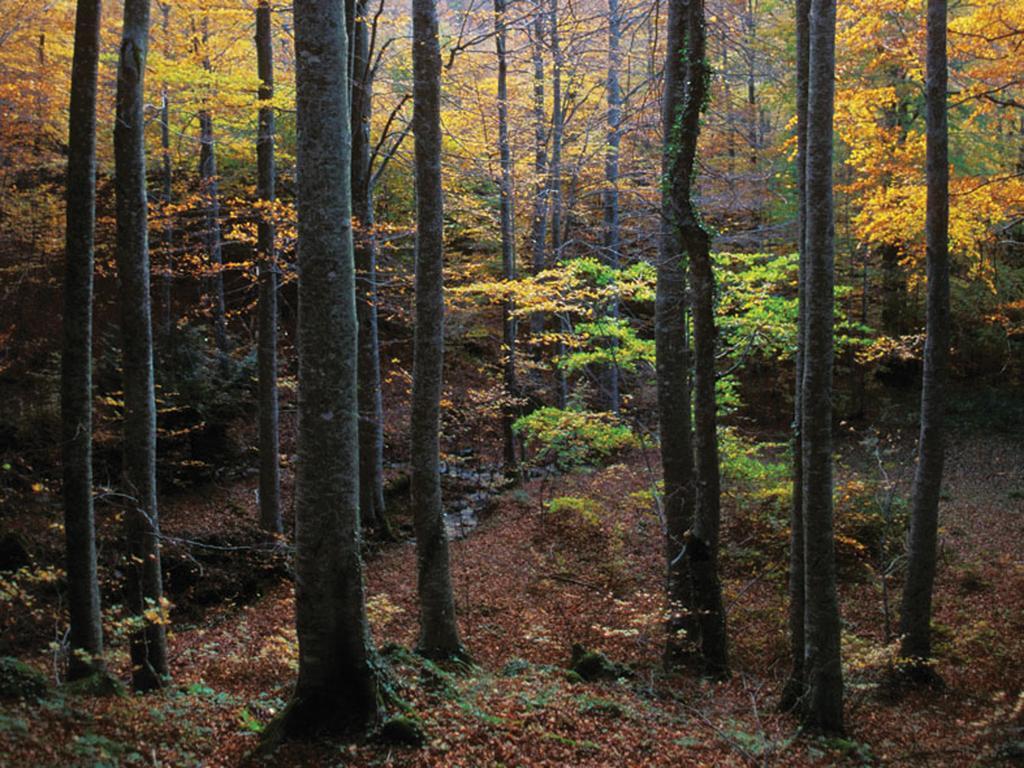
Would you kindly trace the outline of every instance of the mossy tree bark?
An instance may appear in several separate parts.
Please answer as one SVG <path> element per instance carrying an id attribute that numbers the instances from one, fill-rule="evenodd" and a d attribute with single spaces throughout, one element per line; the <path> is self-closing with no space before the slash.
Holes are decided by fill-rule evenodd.
<path id="1" fill-rule="evenodd" d="M 94 511 L 92 491 L 92 322 L 96 191 L 96 100 L 101 8 L 100 0 L 77 0 L 69 127 L 67 185 L 66 260 L 64 287 L 61 393 L 63 496 L 70 624 L 69 679 L 83 678 L 103 668 L 103 638 L 97 570 Z"/>
<path id="2" fill-rule="evenodd" d="M 133 686 L 138 690 L 148 690 L 162 686 L 169 674 L 163 607 L 156 478 L 156 418 L 150 288 L 150 273 L 144 127 L 144 86 L 150 10 L 149 0 L 125 0 L 123 28 L 118 70 L 114 140 L 116 192 L 116 257 L 120 291 L 124 392 L 124 467 L 129 507 L 125 512 L 126 542 L 125 585 L 127 609 L 144 624 L 130 638 Z"/>
<path id="3" fill-rule="evenodd" d="M 688 339 L 686 262 L 680 223 L 680 202 L 688 199 L 689 177 L 693 165 L 687 166 L 679 145 L 680 118 L 686 101 L 687 68 L 685 55 L 687 36 L 685 1 L 675 0 L 668 6 L 664 94 L 662 107 L 664 148 L 662 179 L 662 211 L 660 252 L 657 267 L 655 319 L 656 365 L 660 436 L 664 486 L 663 504 L 666 540 L 667 590 L 670 606 L 665 653 L 666 665 L 672 667 L 692 660 L 699 639 L 690 574 L 685 554 L 688 535 L 693 523 L 695 500 L 692 427 L 690 401 L 690 352 Z"/>

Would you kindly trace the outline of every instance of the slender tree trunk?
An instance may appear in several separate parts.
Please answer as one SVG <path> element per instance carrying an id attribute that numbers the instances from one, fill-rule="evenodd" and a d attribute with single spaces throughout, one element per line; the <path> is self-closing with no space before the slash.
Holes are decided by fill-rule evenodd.
<path id="1" fill-rule="evenodd" d="M 220 219 L 219 186 L 218 182 L 212 113 L 205 107 L 199 110 L 200 146 L 199 175 L 206 204 L 206 239 L 212 274 L 210 280 L 210 300 L 212 305 L 215 344 L 224 364 L 228 350 L 222 248 L 222 233 Z M 208 16 L 204 15 L 201 24 L 201 34 L 203 50 L 203 69 L 210 73 Z"/>
<path id="2" fill-rule="evenodd" d="M 690 395 L 690 353 L 687 335 L 686 257 L 682 237 L 682 208 L 688 198 L 692 165 L 681 150 L 680 129 L 686 102 L 687 65 L 686 58 L 687 34 L 686 0 L 670 0 L 668 6 L 664 94 L 662 107 L 664 147 L 662 182 L 662 211 L 660 251 L 657 269 L 655 320 L 656 366 L 661 452 L 664 481 L 663 503 L 666 535 L 667 589 L 670 606 L 665 654 L 665 665 L 673 667 L 691 660 L 699 642 L 699 629 L 695 619 L 693 593 L 687 555 L 687 543 L 694 516 L 695 496 Z"/>
<path id="3" fill-rule="evenodd" d="M 393 536 L 387 519 L 384 499 L 383 448 L 384 443 L 382 394 L 378 330 L 377 249 L 371 178 L 370 132 L 373 92 L 373 79 L 366 0 L 358 0 L 355 6 L 353 41 L 352 121 L 353 129 L 352 188 L 355 226 L 355 260 L 357 275 L 357 312 L 359 320 L 360 504 L 362 523 L 373 527 L 379 535 L 389 539 Z"/>
<path id="4" fill-rule="evenodd" d="M 604 220 L 604 261 L 615 270 L 620 266 L 621 239 L 619 213 L 619 153 L 621 138 L 622 100 L 619 79 L 621 24 L 622 20 L 618 0 L 608 0 L 608 31 L 609 49 L 606 88 L 607 112 L 607 148 L 605 158 L 605 187 L 602 193 Z M 599 372 L 599 384 L 602 403 L 607 410 L 618 414 L 620 406 L 620 386 L 618 366 L 614 362 Z M 610 318 L 617 320 L 619 316 L 619 303 L 617 298 L 612 300 L 607 312 Z M 614 350 L 618 345 L 613 339 L 608 342 Z"/>
<path id="5" fill-rule="evenodd" d="M 365 732 L 380 719 L 380 670 L 366 618 L 360 541 L 358 474 L 350 470 L 358 464 L 357 327 L 350 191 L 351 129 L 349 97 L 347 37 L 343 0 L 297 0 L 294 6 L 296 63 L 298 260 L 299 264 L 299 413 L 296 488 L 296 603 L 300 670 L 293 700 L 266 738 L 310 736 L 323 732 L 353 735 Z"/>
<path id="6" fill-rule="evenodd" d="M 556 264 L 561 260 L 563 247 L 562 214 L 563 210 L 562 187 L 562 164 L 561 160 L 565 118 L 562 88 L 562 77 L 564 62 L 559 29 L 559 0 L 550 0 L 549 19 L 549 31 L 553 62 L 552 77 L 552 146 L 549 179 L 548 197 L 551 210 L 551 261 Z M 566 408 L 568 400 L 568 381 L 563 369 L 559 366 L 556 373 L 558 408 Z M 564 343 L 559 340 L 556 350 L 556 357 L 560 360 L 564 357 L 565 351 Z M 564 333 L 566 324 L 564 318 L 559 317 L 559 331 Z"/>
<path id="7" fill-rule="evenodd" d="M 96 100 L 101 8 L 100 0 L 77 0 L 70 111 L 67 183 L 66 263 L 64 290 L 61 396 L 62 410 L 62 457 L 70 636 L 69 679 L 83 678 L 103 668 L 103 639 L 97 571 L 92 479 L 92 326 L 95 220 L 96 134 Z"/>
<path id="8" fill-rule="evenodd" d="M 945 449 L 945 393 L 950 335 L 949 258 L 949 167 L 947 93 L 948 89 L 947 40 L 947 0 L 928 0 L 927 102 L 927 196 L 926 219 L 928 297 L 927 312 L 927 338 L 925 348 L 918 461 L 914 477 L 906 579 L 902 599 L 901 613 L 902 657 L 909 660 L 909 670 L 920 679 L 931 680 L 937 677 L 930 664 L 932 655 L 930 624 L 936 564 L 938 518 Z"/>
<path id="9" fill-rule="evenodd" d="M 806 193 L 807 197 L 806 338 L 802 400 L 803 501 L 805 568 L 805 646 L 804 669 L 805 681 L 804 720 L 807 725 L 828 732 L 843 731 L 843 684 L 840 654 L 840 627 L 833 534 L 831 408 L 832 387 L 835 235 L 832 179 L 835 54 L 835 0 L 812 0 L 810 14 Z"/>
<path id="10" fill-rule="evenodd" d="M 728 649 L 724 608 L 718 571 L 718 551 L 720 520 L 720 478 L 717 433 L 716 371 L 715 358 L 717 331 L 714 314 L 714 278 L 710 252 L 710 238 L 693 203 L 693 170 L 700 130 L 700 116 L 707 100 L 710 69 L 707 63 L 704 0 L 689 0 L 686 4 L 687 47 L 687 84 L 679 134 L 679 150 L 686 174 L 685 196 L 679 202 L 677 214 L 684 248 L 688 255 L 693 308 L 693 335 L 695 362 L 694 403 L 696 466 L 696 509 L 692 535 L 687 546 L 695 601 L 699 615 L 701 652 L 707 672 L 715 676 L 728 675 Z"/>
<path id="11" fill-rule="evenodd" d="M 414 358 L 411 429 L 412 499 L 417 546 L 420 623 L 419 652 L 432 657 L 456 657 L 464 654 L 458 631 L 451 580 L 448 542 L 444 525 L 439 466 L 440 401 L 443 383 L 444 311 L 443 280 L 443 196 L 441 172 L 440 98 L 441 71 L 436 0 L 412 0 L 414 96 L 413 130 L 415 139 L 416 201 L 417 207 Z"/>
<path id="12" fill-rule="evenodd" d="M 166 211 L 172 197 L 172 170 L 170 146 L 170 101 L 167 85 L 163 84 L 161 91 L 160 125 L 161 131 L 161 203 L 164 207 L 163 246 L 165 252 L 160 284 L 161 291 L 160 312 L 160 332 L 159 339 L 162 349 L 166 349 L 170 339 L 172 330 L 173 275 L 174 266 L 172 217 Z M 170 3 L 160 3 L 161 25 L 164 40 L 165 56 L 170 59 L 169 29 Z"/>
<path id="13" fill-rule="evenodd" d="M 280 506 L 279 414 L 277 376 L 277 300 L 278 278 L 275 243 L 275 227 L 271 207 L 275 199 L 275 115 L 271 101 L 274 95 L 273 50 L 270 0 L 260 0 L 256 10 L 256 32 L 257 66 L 260 85 L 258 96 L 261 102 L 258 120 L 257 151 L 257 197 L 267 206 L 261 213 L 258 225 L 257 246 L 259 264 L 258 359 L 260 477 L 259 482 L 261 526 L 268 531 L 281 534 L 283 527 Z"/>
<path id="14" fill-rule="evenodd" d="M 806 262 L 807 258 L 806 237 L 807 201 L 806 189 L 808 69 L 810 0 L 796 0 L 797 101 L 797 178 L 798 200 L 798 311 L 797 346 L 795 360 L 795 380 L 793 434 L 793 484 L 790 520 L 789 623 L 791 651 L 791 664 L 790 675 L 784 688 L 780 704 L 783 711 L 791 711 L 797 708 L 802 700 L 804 688 L 804 549 L 803 518 L 802 389 L 806 340 Z"/>
<path id="15" fill-rule="evenodd" d="M 512 166 L 508 118 L 508 100 L 506 43 L 506 0 L 494 0 L 496 53 L 498 62 L 497 98 L 499 131 L 499 149 L 501 173 L 501 194 L 500 207 L 502 262 L 504 279 L 511 281 L 516 279 L 514 215 Z M 513 430 L 516 410 L 514 401 L 518 393 L 516 370 L 516 350 L 517 324 L 514 314 L 514 303 L 510 298 L 503 303 L 502 314 L 503 342 L 502 348 L 504 392 L 506 402 L 503 407 L 502 426 L 504 449 L 504 462 L 506 474 L 514 473 L 516 465 L 515 436 Z"/>
<path id="16" fill-rule="evenodd" d="M 547 230 L 548 196 L 548 180 L 547 133 L 545 99 L 545 69 L 543 55 L 545 15 L 542 4 L 545 0 L 535 0 L 531 46 L 533 70 L 534 169 L 536 178 L 531 231 L 532 265 L 534 275 L 540 272 L 546 267 L 545 257 Z M 543 332 L 544 316 L 540 312 L 530 315 L 530 331 L 536 336 Z"/>
<path id="17" fill-rule="evenodd" d="M 120 289 L 124 391 L 124 464 L 127 495 L 131 498 L 125 517 L 127 548 L 125 567 L 126 601 L 130 614 L 143 622 L 142 628 L 133 632 L 130 639 L 133 685 L 138 691 L 160 687 L 169 675 L 165 629 L 166 614 L 163 608 L 156 479 L 156 414 L 154 386 L 144 128 L 144 80 L 148 42 L 150 0 L 125 0 L 123 29 L 117 81 L 116 117 L 114 135 L 117 237 L 116 257 Z"/>

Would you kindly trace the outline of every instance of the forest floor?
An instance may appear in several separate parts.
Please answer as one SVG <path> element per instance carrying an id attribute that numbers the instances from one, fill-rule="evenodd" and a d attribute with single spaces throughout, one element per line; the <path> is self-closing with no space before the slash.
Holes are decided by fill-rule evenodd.
<path id="1" fill-rule="evenodd" d="M 281 552 L 230 549 L 226 542 L 244 541 L 244 520 L 254 518 L 254 477 L 184 493 L 164 504 L 164 526 L 175 569 L 174 546 L 207 547 L 180 591 L 169 640 L 174 681 L 166 690 L 142 696 L 91 698 L 54 686 L 22 700 L 0 699 L 0 766 L 236 766 L 632 766 L 745 765 L 1020 765 L 1024 749 L 1024 444 L 1011 434 L 987 433 L 960 438 L 951 445 L 942 513 L 942 547 L 935 620 L 941 689 L 902 693 L 886 683 L 894 645 L 887 646 L 881 582 L 862 541 L 840 542 L 848 737 L 829 740 L 800 734 L 795 719 L 776 710 L 787 669 L 785 525 L 770 500 L 726 487 L 723 560 L 733 673 L 724 683 L 662 672 L 661 529 L 651 501 L 653 453 L 635 452 L 609 467 L 532 482 L 497 498 L 477 529 L 452 545 L 452 562 L 460 624 L 475 664 L 465 668 L 442 668 L 409 653 L 416 631 L 414 544 L 407 541 L 378 548 L 367 555 L 369 609 L 375 640 L 390 663 L 393 696 L 427 734 L 420 749 L 384 744 L 286 744 L 269 758 L 253 758 L 261 729 L 285 703 L 294 679 L 297 653 L 293 593 Z M 48 674 L 53 654 L 44 641 L 55 622 L 10 578 L 0 609 L 21 611 L 0 621 L 7 639 L 4 649 Z M 849 494 L 873 471 L 871 458 L 853 438 L 845 444 L 837 479 Z M 573 644 L 605 653 L 613 664 L 605 678 L 588 682 L 569 670 Z M 56 515 L 53 502 L 18 518 L 23 529 L 59 548 L 60 534 L 45 527 Z M 114 671 L 126 676 L 125 647 L 115 633 L 110 654 Z M 590 498 L 586 504 L 561 503 L 562 515 L 544 510 L 552 497 Z M 204 580 L 234 575 L 230 587 L 201 594 Z M 43 642 L 12 649 L 11 637 L 32 638 L 32 625 Z M 892 481 L 904 487 L 909 474 L 905 462 Z"/>

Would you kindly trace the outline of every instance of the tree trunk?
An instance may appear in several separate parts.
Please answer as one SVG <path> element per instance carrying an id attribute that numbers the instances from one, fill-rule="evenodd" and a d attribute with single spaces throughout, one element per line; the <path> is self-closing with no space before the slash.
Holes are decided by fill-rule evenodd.
<path id="1" fill-rule="evenodd" d="M 373 72 L 369 42 L 366 0 L 357 0 L 353 25 L 353 50 L 352 115 L 353 137 L 352 172 L 353 211 L 355 226 L 355 260 L 357 275 L 357 313 L 359 321 L 359 379 L 360 509 L 362 524 L 374 528 L 378 535 L 389 539 L 393 536 L 387 519 L 384 499 L 383 450 L 384 441 L 382 396 L 378 330 L 377 251 L 371 177 L 370 132 L 373 92 Z"/>
<path id="2" fill-rule="evenodd" d="M 296 478 L 296 603 L 299 656 L 298 680 L 293 699 L 270 735 L 301 737 L 322 733 L 362 734 L 380 719 L 380 670 L 366 618 L 358 510 L 358 474 L 350 470 L 358 463 L 357 327 L 350 185 L 351 137 L 347 40 L 343 0 L 298 0 L 294 6 L 296 65 L 298 260 L 299 264 L 299 386 L 298 463 Z"/>
<path id="3" fill-rule="evenodd" d="M 689 258 L 693 311 L 693 334 L 695 361 L 694 402 L 696 464 L 696 509 L 692 536 L 687 546 L 695 601 L 699 615 L 701 652 L 706 671 L 715 677 L 728 675 L 728 649 L 724 608 L 718 571 L 718 550 L 720 519 L 720 479 L 717 431 L 716 373 L 715 358 L 717 331 L 714 314 L 714 277 L 710 254 L 710 238 L 693 203 L 693 170 L 700 130 L 700 117 L 705 107 L 711 72 L 706 60 L 704 0 L 690 0 L 686 5 L 687 47 L 687 84 L 679 134 L 679 150 L 686 175 L 677 211 L 683 246 Z"/>
<path id="4" fill-rule="evenodd" d="M 661 449 L 664 483 L 663 507 L 665 520 L 668 600 L 670 604 L 665 655 L 665 665 L 672 667 L 691 660 L 700 638 L 695 617 L 692 586 L 686 555 L 687 540 L 693 522 L 695 499 L 690 393 L 690 354 L 687 335 L 686 265 L 681 228 L 681 204 L 688 196 L 690 169 L 680 149 L 679 129 L 686 99 L 686 64 L 687 24 L 685 0 L 670 0 L 668 10 L 664 93 L 662 109 L 664 140 L 661 237 L 657 274 L 655 317 L 656 371 Z"/>
<path id="5" fill-rule="evenodd" d="M 164 261 L 161 273 L 160 332 L 159 338 L 162 349 L 166 350 L 170 340 L 173 326 L 172 317 L 174 259 L 173 254 L 173 233 L 172 218 L 166 210 L 172 198 L 172 170 L 170 144 L 170 111 L 168 87 L 164 84 L 161 90 L 160 126 L 161 132 L 161 203 L 164 207 L 163 241 Z M 169 3 L 160 3 L 161 25 L 165 48 L 165 55 L 170 61 L 169 27 L 170 7 Z"/>
<path id="6" fill-rule="evenodd" d="M 203 195 L 206 202 L 206 239 L 212 274 L 210 280 L 210 300 L 212 304 L 215 343 L 223 364 L 226 364 L 228 348 L 222 250 L 222 234 L 220 220 L 219 194 L 212 113 L 205 107 L 199 110 L 200 140 L 199 172 Z M 210 73 L 208 16 L 204 15 L 202 22 L 203 69 Z"/>
<path id="7" fill-rule="evenodd" d="M 534 275 L 545 269 L 545 254 L 547 231 L 548 193 L 548 178 L 547 135 L 544 80 L 545 72 L 543 55 L 544 23 L 543 0 L 536 0 L 532 30 L 533 96 L 534 140 L 534 170 L 536 178 L 531 231 L 532 265 Z M 531 334 L 538 335 L 543 332 L 544 316 L 540 312 L 531 314 L 530 325 Z"/>
<path id="8" fill-rule="evenodd" d="M 835 232 L 832 178 L 835 57 L 835 0 L 812 0 L 810 14 L 806 190 L 807 200 L 806 346 L 802 398 L 803 501 L 805 568 L 805 655 L 804 659 L 805 695 L 803 718 L 806 725 L 827 732 L 843 731 L 843 685 L 840 655 L 840 632 L 832 517 L 832 446 L 831 442 Z"/>
<path id="9" fill-rule="evenodd" d="M 439 466 L 440 403 L 443 381 L 444 311 L 443 280 L 443 196 L 441 170 L 440 90 L 441 68 L 435 0 L 412 0 L 414 96 L 413 130 L 415 140 L 416 198 L 417 218 L 416 245 L 414 361 L 411 428 L 411 488 L 417 546 L 420 623 L 419 651 L 427 656 L 444 658 L 464 655 L 458 631 L 451 578 L 448 542 L 444 525 Z"/>
<path id="10" fill-rule="evenodd" d="M 278 279 L 272 206 L 275 199 L 275 115 L 271 101 L 274 95 L 273 54 L 270 0 L 260 0 L 256 10 L 256 43 L 260 107 L 259 111 L 257 143 L 257 196 L 265 205 L 258 224 L 257 247 L 259 264 L 258 359 L 260 477 L 259 481 L 261 526 L 268 531 L 281 534 L 283 527 L 280 506 L 279 414 L 277 376 L 277 301 Z"/>
<path id="11" fill-rule="evenodd" d="M 551 261 L 556 264 L 561 260 L 563 244 L 562 235 L 562 176 L 561 159 L 565 120 L 564 116 L 562 88 L 562 75 L 564 63 L 560 40 L 559 23 L 559 0 L 550 0 L 549 19 L 549 31 L 553 62 L 552 79 L 552 148 L 549 175 L 548 199 L 551 210 Z M 568 400 L 568 383 L 564 370 L 559 366 L 556 371 L 557 383 L 557 402 L 559 408 L 566 408 Z M 561 361 L 565 354 L 564 342 L 559 341 L 556 346 L 556 358 Z M 564 318 L 558 317 L 559 332 L 564 332 L 566 324 Z"/>
<path id="12" fill-rule="evenodd" d="M 602 193 L 604 220 L 604 262 L 615 269 L 619 269 L 620 263 L 621 237 L 619 215 L 619 152 L 621 136 L 622 96 L 619 83 L 621 18 L 618 0 L 608 0 L 608 19 L 609 53 L 606 86 L 607 114 L 607 148 L 605 158 L 605 187 Z M 604 409 L 618 414 L 620 406 L 620 392 L 619 369 L 614 362 L 602 369 L 598 376 L 601 398 Z M 619 302 L 614 298 L 607 310 L 608 316 L 615 320 L 619 318 Z M 618 346 L 615 340 L 608 340 L 613 350 Z"/>
<path id="13" fill-rule="evenodd" d="M 797 708 L 802 700 L 804 689 L 804 548 L 802 494 L 803 483 L 802 424 L 802 387 L 805 355 L 807 247 L 806 242 L 807 200 L 806 187 L 808 75 L 810 0 L 796 0 L 797 134 L 798 244 L 798 319 L 795 373 L 793 434 L 793 481 L 790 513 L 789 627 L 791 650 L 791 664 L 790 675 L 783 690 L 780 706 L 784 711 L 791 711 Z"/>
<path id="14" fill-rule="evenodd" d="M 926 219 L 928 300 L 927 307 L 927 338 L 925 347 L 918 462 L 913 485 L 907 568 L 901 611 L 902 658 L 910 660 L 908 666 L 913 675 L 924 680 L 936 678 L 931 663 L 931 612 L 935 574 L 939 507 L 945 448 L 944 420 L 945 394 L 950 336 L 949 257 L 949 162 L 947 100 L 948 80 L 947 57 L 947 0 L 928 0 L 927 102 L 927 196 Z"/>
<path id="15" fill-rule="evenodd" d="M 101 6 L 100 0 L 77 0 L 69 128 L 67 186 L 66 263 L 64 290 L 61 395 L 62 413 L 62 458 L 70 635 L 69 679 L 83 678 L 103 668 L 103 639 L 97 571 L 92 479 L 92 326 L 95 220 L 96 134 L 96 102 Z"/>
<path id="16" fill-rule="evenodd" d="M 882 275 L 882 305 L 881 324 L 883 332 L 890 336 L 898 336 L 906 332 L 907 303 L 908 299 L 904 270 L 900 262 L 900 253 L 896 246 L 887 244 L 879 247 Z"/>
<path id="17" fill-rule="evenodd" d="M 504 279 L 511 281 L 516 279 L 514 215 L 512 164 L 509 133 L 506 43 L 507 39 L 505 15 L 506 11 L 506 0 L 494 0 L 496 50 L 498 65 L 497 98 L 499 130 L 499 149 L 501 173 L 501 192 L 500 207 L 502 262 Z M 502 309 L 503 346 L 502 354 L 505 403 L 503 407 L 502 422 L 505 473 L 510 475 L 515 472 L 516 462 L 515 438 L 513 427 L 516 412 L 515 401 L 518 391 L 516 372 L 516 351 L 517 323 L 514 314 L 514 302 L 507 298 Z"/>
<path id="18" fill-rule="evenodd" d="M 138 691 L 160 687 L 169 675 L 165 629 L 166 614 L 163 608 L 156 479 L 156 414 L 154 382 L 144 129 L 144 79 L 148 44 L 149 0 L 125 0 L 123 29 L 118 71 L 114 137 L 117 235 L 116 258 L 120 289 L 124 392 L 124 461 L 126 492 L 131 499 L 125 517 L 127 548 L 125 566 L 125 598 L 130 614 L 143 622 L 142 628 L 133 632 L 130 639 L 133 685 Z"/>

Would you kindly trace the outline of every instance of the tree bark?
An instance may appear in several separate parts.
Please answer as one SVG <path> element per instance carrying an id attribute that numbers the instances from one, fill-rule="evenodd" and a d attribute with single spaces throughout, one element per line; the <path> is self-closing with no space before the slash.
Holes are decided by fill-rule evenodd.
<path id="1" fill-rule="evenodd" d="M 353 128 L 352 177 L 353 209 L 355 228 L 355 260 L 357 275 L 357 311 L 359 322 L 359 372 L 360 511 L 362 523 L 375 529 L 378 534 L 388 539 L 393 536 L 388 522 L 384 498 L 383 449 L 384 444 L 382 395 L 378 329 L 377 252 L 371 171 L 370 125 L 373 95 L 373 79 L 366 0 L 358 0 L 355 5 L 355 18 L 352 24 L 353 40 L 352 124 Z"/>
<path id="2" fill-rule="evenodd" d="M 210 280 L 210 299 L 212 306 L 215 343 L 223 364 L 226 364 L 228 349 L 222 251 L 222 233 L 220 221 L 219 186 L 217 171 L 212 113 L 205 105 L 198 113 L 200 129 L 200 150 L 199 171 L 201 184 L 206 203 L 206 233 L 208 253 L 212 272 Z M 204 15 L 201 24 L 201 43 L 203 47 L 203 69 L 210 73 L 208 16 Z"/>
<path id="3" fill-rule="evenodd" d="M 260 462 L 260 519 L 263 529 L 280 534 L 283 528 L 280 506 L 280 482 L 279 415 L 277 373 L 277 305 L 278 273 L 275 244 L 275 228 L 271 206 L 275 199 L 275 115 L 271 101 L 274 95 L 273 50 L 270 0 L 260 0 L 256 10 L 256 32 L 257 66 L 260 83 L 258 95 L 261 102 L 258 120 L 257 151 L 257 196 L 267 207 L 262 211 L 258 225 L 257 246 L 259 265 L 258 340 L 259 440 Z"/>
<path id="4" fill-rule="evenodd" d="M 798 245 L 798 319 L 795 373 L 793 433 L 793 481 L 790 514 L 789 621 L 791 656 L 790 674 L 782 693 L 780 708 L 791 712 L 800 705 L 804 691 L 804 584 L 803 485 L 802 422 L 802 385 L 806 348 L 806 262 L 807 258 L 806 235 L 807 209 L 807 112 L 809 65 L 809 22 L 810 0 L 796 0 L 797 133 Z"/>
<path id="5" fill-rule="evenodd" d="M 118 70 L 114 138 L 117 236 L 116 257 L 120 289 L 124 391 L 124 465 L 129 507 L 125 513 L 127 552 L 125 567 L 126 603 L 131 615 L 143 622 L 142 628 L 133 632 L 130 639 L 133 685 L 138 691 L 161 687 L 169 676 L 162 590 L 156 478 L 156 428 L 150 288 L 150 272 L 144 130 L 144 80 L 148 42 L 150 0 L 125 0 L 123 29 Z"/>
<path id="6" fill-rule="evenodd" d="M 810 10 L 806 192 L 808 204 L 806 225 L 807 265 L 806 351 L 802 396 L 802 421 L 804 549 L 805 578 L 804 657 L 805 692 L 803 718 L 806 725 L 827 732 L 843 731 L 843 684 L 840 654 L 840 628 L 833 535 L 831 409 L 832 386 L 835 234 L 832 177 L 835 56 L 835 0 L 812 0 Z"/>
<path id="7" fill-rule="evenodd" d="M 718 571 L 718 555 L 720 520 L 720 477 L 717 432 L 716 371 L 715 360 L 717 331 L 714 313 L 714 278 L 710 252 L 711 239 L 693 203 L 693 170 L 700 130 L 700 116 L 705 107 L 711 73 L 706 58 L 704 0 L 690 0 L 686 3 L 687 47 L 687 85 L 679 135 L 679 149 L 687 174 L 684 198 L 679 201 L 677 212 L 684 250 L 688 253 L 693 307 L 693 338 L 695 362 L 694 390 L 696 509 L 692 535 L 687 547 L 700 628 L 700 648 L 706 672 L 719 678 L 728 674 L 728 648 L 724 608 Z"/>
<path id="8" fill-rule="evenodd" d="M 945 394 L 950 336 L 949 257 L 949 162 L 947 96 L 948 87 L 947 42 L 947 0 L 928 0 L 927 95 L 927 192 L 926 215 L 927 263 L 927 337 L 925 346 L 918 461 L 914 476 L 906 578 L 902 598 L 900 631 L 902 636 L 901 657 L 907 660 L 907 669 L 913 676 L 926 681 L 937 678 L 930 664 L 932 655 L 930 627 L 936 563 L 938 518 L 945 449 Z"/>
<path id="9" fill-rule="evenodd" d="M 351 211 L 351 126 L 349 97 L 347 37 L 343 0 L 297 0 L 294 6 L 296 67 L 299 306 L 298 329 L 299 363 L 298 466 L 296 476 L 296 602 L 299 655 L 298 682 L 290 705 L 272 730 L 286 737 L 303 737 L 325 732 L 351 735 L 363 733 L 380 719 L 380 667 L 370 636 L 365 609 L 363 569 L 360 547 L 358 474 L 351 470 L 358 463 L 357 327 Z"/>
<path id="10" fill-rule="evenodd" d="M 562 214 L 563 210 L 562 187 L 562 148 L 565 123 L 562 84 L 564 61 L 560 38 L 559 23 L 559 0 L 550 0 L 549 17 L 549 31 L 553 65 L 552 72 L 552 95 L 551 142 L 552 146 L 549 170 L 548 204 L 551 210 L 551 263 L 557 263 L 561 260 L 563 247 Z M 564 409 L 568 402 L 568 382 L 564 370 L 559 366 L 556 371 L 558 407 Z M 556 358 L 561 361 L 565 353 L 564 343 L 560 340 L 556 346 Z M 559 332 L 565 332 L 564 318 L 558 317 Z"/>
<path id="11" fill-rule="evenodd" d="M 622 99 L 619 78 L 621 25 L 622 21 L 618 0 L 608 0 L 608 36 L 609 48 L 606 87 L 607 115 L 607 148 L 605 156 L 605 186 L 602 192 L 604 227 L 603 257 L 606 264 L 615 269 L 620 267 L 621 236 L 619 214 L 619 154 L 621 139 Z M 607 411 L 618 413 L 620 408 L 620 390 L 619 369 L 614 361 L 599 371 L 598 379 L 602 404 Z M 619 316 L 619 303 L 616 297 L 607 309 L 607 315 L 615 321 Z M 618 346 L 615 340 L 609 340 L 609 344 L 613 350 Z"/>
<path id="12" fill-rule="evenodd" d="M 63 490 L 70 627 L 69 679 L 83 678 L 104 667 L 103 638 L 97 570 L 92 478 L 92 322 L 96 189 L 96 103 L 101 7 L 101 0 L 77 0 L 69 127 L 67 185 L 66 262 L 64 289 L 61 393 Z"/>
<path id="13" fill-rule="evenodd" d="M 161 131 L 161 191 L 160 200 L 165 209 L 164 214 L 163 237 L 164 259 L 160 283 L 161 292 L 159 334 L 161 349 L 166 350 L 172 334 L 173 270 L 174 270 L 172 217 L 166 212 L 172 197 L 172 168 L 170 146 L 170 102 L 168 89 L 165 83 L 161 90 L 160 127 Z M 165 56 L 170 60 L 169 21 L 171 8 L 169 3 L 160 3 L 161 25 L 165 43 Z"/>
<path id="14" fill-rule="evenodd" d="M 694 612 L 693 592 L 686 552 L 688 536 L 693 523 L 695 499 L 692 428 L 690 402 L 690 353 L 687 334 L 686 262 L 681 229 L 681 206 L 688 196 L 692 157 L 688 166 L 681 149 L 679 133 L 686 100 L 687 66 L 686 58 L 687 24 L 685 0 L 670 0 L 668 7 L 664 93 L 662 109 L 664 146 L 662 181 L 662 211 L 660 252 L 657 267 L 655 319 L 656 371 L 661 449 L 664 483 L 663 503 L 665 523 L 667 570 L 667 592 L 670 605 L 664 658 L 667 666 L 672 667 L 691 661 L 699 641 L 699 631 Z"/>
<path id="15" fill-rule="evenodd" d="M 531 232 L 532 266 L 534 275 L 540 273 L 546 266 L 545 256 L 546 251 L 548 202 L 548 179 L 547 134 L 544 81 L 545 73 L 543 54 L 545 14 L 543 10 L 543 0 L 535 0 L 531 46 L 533 70 L 534 167 L 536 179 L 534 195 Z M 544 318 L 542 313 L 536 312 L 530 316 L 530 334 L 537 335 L 543 332 Z"/>
<path id="16" fill-rule="evenodd" d="M 414 359 L 411 428 L 411 490 L 417 546 L 420 621 L 419 652 L 431 657 L 446 658 L 464 655 L 456 621 L 448 542 L 444 525 L 439 466 L 440 403 L 443 381 L 444 312 L 443 279 L 443 196 L 441 168 L 440 98 L 441 74 L 436 0 L 412 0 L 414 97 L 413 127 L 415 150 L 417 229 L 416 246 Z"/>
<path id="17" fill-rule="evenodd" d="M 512 165 L 508 118 L 508 93 L 507 78 L 508 66 L 506 53 L 507 37 L 505 16 L 506 12 L 506 0 L 494 0 L 496 53 L 498 62 L 497 99 L 499 131 L 499 149 L 501 174 L 500 191 L 501 246 L 503 275 L 505 279 L 511 281 L 516 279 L 514 212 Z M 517 464 L 513 426 L 516 413 L 515 402 L 518 392 L 516 361 L 517 324 L 514 314 L 514 302 L 507 298 L 502 307 L 502 326 L 503 330 L 502 361 L 505 403 L 503 407 L 502 420 L 504 463 L 506 474 L 512 474 Z"/>

